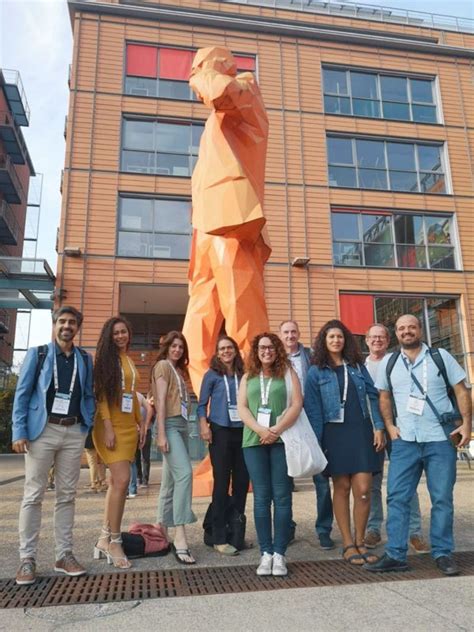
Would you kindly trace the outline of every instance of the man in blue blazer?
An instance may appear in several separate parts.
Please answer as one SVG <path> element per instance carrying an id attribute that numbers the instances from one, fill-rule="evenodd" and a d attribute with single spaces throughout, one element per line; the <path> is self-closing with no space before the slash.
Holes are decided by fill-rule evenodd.
<path id="1" fill-rule="evenodd" d="M 83 316 L 78 310 L 70 306 L 63 306 L 52 313 L 54 341 L 43 347 L 28 349 L 17 384 L 13 410 L 12 449 L 18 453 L 25 453 L 25 477 L 24 494 L 19 517 L 20 557 L 21 562 L 16 577 L 17 584 L 24 585 L 35 583 L 36 577 L 36 558 L 41 520 L 42 502 L 47 485 L 49 468 L 55 464 L 56 496 L 54 521 L 56 552 L 55 571 L 71 576 L 84 575 L 86 571 L 75 558 L 72 552 L 72 532 L 74 520 L 75 498 L 80 471 L 80 463 L 86 437 L 93 423 L 95 408 L 93 389 L 93 368 L 91 356 L 73 344 L 73 340 L 82 325 Z"/>

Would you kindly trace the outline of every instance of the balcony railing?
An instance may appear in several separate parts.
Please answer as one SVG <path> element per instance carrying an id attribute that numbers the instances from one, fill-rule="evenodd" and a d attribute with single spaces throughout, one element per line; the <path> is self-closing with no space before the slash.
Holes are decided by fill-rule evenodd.
<path id="1" fill-rule="evenodd" d="M 320 13 L 349 18 L 355 18 L 388 23 L 396 23 L 427 28 L 470 33 L 474 33 L 474 19 L 426 12 L 409 9 L 405 9 L 374 4 L 367 4 L 346 0 L 342 1 L 334 0 L 217 0 L 223 2 L 242 4 L 246 4 L 277 9 L 284 9 L 314 13 Z"/>
<path id="2" fill-rule="evenodd" d="M 12 112 L 18 125 L 28 126 L 30 118 L 30 110 L 24 89 L 20 74 L 17 70 L 2 69 L 3 81 L 2 81 L 5 94 L 8 101 Z"/>
<path id="3" fill-rule="evenodd" d="M 16 124 L 13 115 L 9 112 L 5 110 L 0 110 L 0 137 L 2 140 L 5 151 L 9 154 L 15 164 L 25 164 L 28 151 L 22 132 Z"/>
<path id="4" fill-rule="evenodd" d="M 20 239 L 21 230 L 14 213 L 9 204 L 4 200 L 0 200 L 0 244 L 17 245 Z"/>
<path id="5" fill-rule="evenodd" d="M 26 196 L 15 169 L 14 164 L 9 155 L 0 155 L 0 188 L 6 201 L 13 204 L 20 204 L 26 201 Z"/>

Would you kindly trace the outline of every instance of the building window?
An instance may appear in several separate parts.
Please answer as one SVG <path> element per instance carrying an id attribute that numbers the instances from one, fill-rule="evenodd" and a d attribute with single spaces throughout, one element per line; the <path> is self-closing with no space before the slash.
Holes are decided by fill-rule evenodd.
<path id="1" fill-rule="evenodd" d="M 328 136 L 327 143 L 329 178 L 329 186 L 398 191 L 403 192 L 446 193 L 446 183 L 443 150 L 443 144 L 397 141 L 368 138 L 355 138 Z"/>
<path id="2" fill-rule="evenodd" d="M 438 297 L 408 296 L 346 294 L 342 293 L 340 297 L 341 319 L 358 338 L 361 344 L 369 326 L 375 322 L 384 324 L 390 330 L 390 342 L 389 351 L 396 349 L 399 344 L 395 335 L 395 324 L 398 318 L 405 314 L 411 314 L 417 316 L 422 324 L 424 341 L 430 346 L 443 348 L 450 352 L 464 368 L 465 361 L 460 324 L 458 301 L 456 297 L 436 296 Z"/>
<path id="3" fill-rule="evenodd" d="M 325 112 L 329 114 L 338 114 L 355 116 L 427 123 L 437 123 L 438 119 L 433 78 L 419 78 L 358 71 L 345 69 L 324 67 L 323 71 Z"/>
<path id="4" fill-rule="evenodd" d="M 127 44 L 127 52 L 125 86 L 125 93 L 135 96 L 166 98 L 180 100 L 197 100 L 188 83 L 195 51 L 175 48 L 159 47 L 135 44 Z M 234 55 L 238 72 L 249 71 L 255 72 L 255 58 L 251 56 Z"/>
<path id="5" fill-rule="evenodd" d="M 336 209 L 331 214 L 333 241 L 333 260 L 335 265 L 342 266 L 392 267 L 399 268 L 453 270 L 457 268 L 456 259 L 453 217 L 449 215 L 435 214 L 416 214 L 391 212 L 383 210 L 378 211 L 340 210 Z"/>
<path id="6" fill-rule="evenodd" d="M 129 172 L 190 177 L 198 157 L 199 144 L 204 125 L 199 123 L 132 119 L 124 119 L 122 139 L 122 159 L 121 170 Z"/>
<path id="7" fill-rule="evenodd" d="M 179 199 L 150 198 L 119 196 L 117 255 L 127 257 L 167 259 L 177 259 L 184 260 L 189 259 L 189 254 L 191 234 L 191 205 L 189 200 Z"/>

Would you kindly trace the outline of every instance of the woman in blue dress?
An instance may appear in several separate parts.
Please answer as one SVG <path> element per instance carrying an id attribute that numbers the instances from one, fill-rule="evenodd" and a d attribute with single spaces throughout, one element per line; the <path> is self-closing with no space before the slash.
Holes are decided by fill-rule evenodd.
<path id="1" fill-rule="evenodd" d="M 343 557 L 349 564 L 358 565 L 377 560 L 376 556 L 368 552 L 364 544 L 365 533 L 370 507 L 370 495 L 373 475 L 381 470 L 383 449 L 385 444 L 384 425 L 378 408 L 378 392 L 365 366 L 355 338 L 345 325 L 339 320 L 331 320 L 323 326 L 314 342 L 312 364 L 308 373 L 305 389 L 304 407 L 328 461 L 328 465 L 325 474 L 332 478 L 334 487 L 333 508 L 343 541 Z M 351 491 L 353 498 L 353 512 L 354 536 L 351 532 L 350 497 Z"/>

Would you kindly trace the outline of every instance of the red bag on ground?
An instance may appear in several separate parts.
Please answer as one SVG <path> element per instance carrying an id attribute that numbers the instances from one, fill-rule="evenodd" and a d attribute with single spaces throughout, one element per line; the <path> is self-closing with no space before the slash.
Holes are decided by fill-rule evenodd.
<path id="1" fill-rule="evenodd" d="M 162 527 L 158 524 L 133 523 L 129 528 L 128 534 L 130 541 L 132 536 L 136 542 L 141 541 L 143 548 L 143 553 L 140 555 L 137 549 L 134 556 L 149 556 L 164 555 L 169 551 L 170 546 Z M 124 546 L 126 543 L 125 538 L 124 540 Z M 135 543 L 131 541 L 130 544 Z M 128 555 L 127 551 L 124 552 Z"/>

